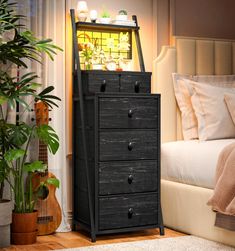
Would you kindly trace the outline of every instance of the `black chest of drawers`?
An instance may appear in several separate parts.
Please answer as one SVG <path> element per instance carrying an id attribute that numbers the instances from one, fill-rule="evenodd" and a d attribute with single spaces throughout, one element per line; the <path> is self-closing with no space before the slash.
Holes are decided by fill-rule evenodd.
<path id="1" fill-rule="evenodd" d="M 85 133 L 87 145 L 85 150 L 82 142 L 82 120 L 80 114 L 81 109 L 79 99 L 76 95 L 79 90 L 74 90 L 75 96 L 73 100 L 73 186 L 74 190 L 73 197 L 74 210 L 73 221 L 75 225 L 79 225 L 90 231 L 94 242 L 96 234 L 103 234 L 125 232 L 150 228 L 160 228 L 160 234 L 164 234 L 160 202 L 160 94 L 150 94 L 151 73 L 142 72 L 114 72 L 92 71 L 82 71 L 82 79 L 84 98 Z M 86 166 L 85 152 L 87 152 L 88 180 L 86 178 L 85 166 Z M 88 188 L 90 186 L 90 199 Z"/>

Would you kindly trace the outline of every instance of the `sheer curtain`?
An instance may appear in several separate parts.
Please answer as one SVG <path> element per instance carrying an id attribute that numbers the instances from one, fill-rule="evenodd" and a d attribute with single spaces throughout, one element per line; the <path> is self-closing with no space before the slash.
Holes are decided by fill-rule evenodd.
<path id="1" fill-rule="evenodd" d="M 67 194 L 68 188 L 67 179 L 66 144 L 65 111 L 65 0 L 20 0 L 16 2 L 19 4 L 19 12 L 27 17 L 26 23 L 29 29 L 39 38 L 51 38 L 56 45 L 63 49 L 63 52 L 58 52 L 53 61 L 50 61 L 48 57 L 44 57 L 41 65 L 33 63 L 31 64 L 30 71 L 35 71 L 38 75 L 43 86 L 52 85 L 55 87 L 54 94 L 61 98 L 62 101 L 59 104 L 59 108 L 56 108 L 49 113 L 51 120 L 50 125 L 55 129 L 60 139 L 60 146 L 58 152 L 54 155 L 48 155 L 48 165 L 49 171 L 53 173 L 60 181 L 60 188 L 57 189 L 56 196 L 62 209 L 63 215 L 61 226 L 56 230 L 61 232 L 70 231 L 70 227 L 68 223 L 68 218 L 67 213 L 68 209 L 67 200 Z M 30 114 L 29 117 L 34 115 Z"/>

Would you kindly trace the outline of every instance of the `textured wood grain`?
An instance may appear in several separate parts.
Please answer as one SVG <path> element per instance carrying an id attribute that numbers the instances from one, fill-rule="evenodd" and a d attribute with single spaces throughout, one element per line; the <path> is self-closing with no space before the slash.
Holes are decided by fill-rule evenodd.
<path id="1" fill-rule="evenodd" d="M 83 231 L 79 231 L 66 233 L 57 233 L 52 235 L 42 236 L 38 236 L 36 244 L 30 245 L 12 245 L 11 247 L 1 249 L 4 251 L 34 251 L 43 250 L 43 251 L 59 249 L 68 248 L 84 247 L 86 246 L 116 243 L 128 242 L 133 241 L 148 240 L 164 238 L 169 238 L 181 236 L 184 236 L 185 234 L 168 229 L 167 228 L 165 236 L 159 236 L 159 229 L 151 229 L 147 230 L 121 234 L 117 234 L 97 236 L 97 243 L 91 243 L 89 235 Z"/>
<path id="2" fill-rule="evenodd" d="M 135 75 L 131 74 L 127 75 L 122 75 L 121 78 L 121 87 L 120 91 L 123 92 L 136 93 L 150 93 L 151 79 L 151 74 L 145 73 L 140 73 L 142 74 Z M 137 92 L 135 86 L 137 83 L 139 86 L 139 91 Z"/>
<path id="3" fill-rule="evenodd" d="M 36 203 L 35 207 L 38 211 L 38 235 L 43 235 L 50 234 L 56 231 L 60 224 L 62 219 L 62 214 L 60 206 L 57 200 L 55 195 L 56 189 L 56 187 L 52 185 L 47 185 L 48 189 L 48 196 L 44 199 L 38 199 L 37 203 Z M 34 175 L 32 179 L 33 187 L 34 191 L 36 189 L 35 188 L 39 186 L 40 182 L 44 182 L 49 178 L 56 178 L 55 175 L 49 172 L 46 176 L 41 176 L 39 173 Z"/>
<path id="4" fill-rule="evenodd" d="M 159 179 L 157 170 L 159 168 L 156 161 L 135 161 L 131 162 L 103 162 L 99 164 L 99 194 L 102 195 L 117 194 L 124 193 L 145 192 L 156 191 L 158 186 Z"/>
<path id="5" fill-rule="evenodd" d="M 121 130 L 117 131 L 104 131 L 100 132 L 100 144 L 99 142 L 100 155 L 99 157 L 100 161 L 117 160 L 127 160 L 148 159 L 157 159 L 158 147 L 157 130 L 127 130 L 129 131 Z M 131 143 L 133 147 L 132 150 L 128 150 L 128 145 Z"/>
<path id="6" fill-rule="evenodd" d="M 140 93 L 150 93 L 151 87 L 151 73 L 147 72 L 118 72 L 112 71 L 114 72 L 96 71 L 82 71 L 83 89 L 84 94 L 93 94 L 99 92 L 111 92 Z M 104 81 L 106 85 L 104 89 L 102 86 Z M 77 95 L 78 91 L 75 87 L 75 94 Z M 75 82 L 76 80 L 76 74 L 75 77 Z"/>
<path id="7" fill-rule="evenodd" d="M 103 230 L 106 229 L 119 228 L 139 226 L 155 224 L 158 224 L 158 197 L 157 193 L 152 194 L 127 195 L 99 198 L 99 229 Z M 133 212 L 130 218 L 129 212 L 131 208 Z"/>
<path id="8" fill-rule="evenodd" d="M 137 98 L 133 97 L 127 98 L 116 98 L 99 98 L 99 124 L 100 128 L 147 128 L 145 129 L 152 128 L 157 128 L 157 122 L 158 116 L 157 111 L 158 99 L 149 97 L 150 98 Z"/>
<path id="9" fill-rule="evenodd" d="M 159 145 L 160 135 L 159 124 L 160 126 L 160 95 L 142 94 L 134 94 L 135 90 L 133 85 L 139 76 L 145 76 L 145 73 L 134 73 L 98 72 L 88 71 L 84 73 L 83 85 L 86 90 L 84 98 L 85 103 L 84 106 L 88 152 L 89 172 L 89 179 L 91 184 L 93 208 L 94 211 L 96 234 L 106 234 L 138 230 L 145 228 L 161 226 L 159 214 L 159 198 L 157 194 L 159 186 L 159 155 L 160 149 Z M 73 223 L 90 231 L 90 223 L 87 188 L 84 164 L 84 150 L 81 141 L 81 127 L 78 98 L 75 98 L 74 107 L 75 107 L 74 114 L 74 162 L 73 166 L 74 210 Z M 90 95 L 101 87 L 104 79 L 108 85 L 107 79 L 111 79 L 114 75 L 118 77 L 118 82 L 119 93 L 108 93 L 111 89 L 105 89 L 105 93 L 101 93 L 94 95 Z M 105 222 L 102 228 L 98 228 L 101 221 L 101 207 L 104 209 L 113 206 L 109 199 L 116 197 L 114 205 L 121 207 L 120 210 L 116 207 L 112 209 L 111 216 L 104 216 L 102 220 L 107 218 L 109 223 Z M 129 217 L 128 210 L 130 205 L 136 206 L 132 217 Z M 121 83 L 127 84 L 126 89 L 131 94 L 125 93 L 120 93 L 122 89 Z M 101 199 L 105 202 L 101 206 Z M 128 209 L 124 214 L 124 208 Z M 140 87 L 139 91 L 145 90 Z M 97 89 L 92 91 L 92 87 Z M 132 79 L 129 75 L 133 75 Z M 123 77 L 125 81 L 121 81 Z M 127 114 L 131 111 L 131 115 Z"/>
<path id="10" fill-rule="evenodd" d="M 105 91 L 106 92 L 119 92 L 119 75 L 115 74 L 110 75 L 98 74 L 89 74 L 87 86 L 87 92 L 89 93 L 93 93 Z M 102 85 L 105 81 L 105 89 L 102 90 Z"/>

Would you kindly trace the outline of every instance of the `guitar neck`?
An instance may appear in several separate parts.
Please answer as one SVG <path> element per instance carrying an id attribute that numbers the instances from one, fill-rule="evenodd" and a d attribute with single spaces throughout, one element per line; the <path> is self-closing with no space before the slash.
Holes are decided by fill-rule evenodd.
<path id="1" fill-rule="evenodd" d="M 39 157 L 38 157 L 40 161 L 41 161 L 45 164 L 48 164 L 48 155 L 47 146 L 41 141 L 39 141 Z M 48 173 L 48 166 L 46 170 Z"/>

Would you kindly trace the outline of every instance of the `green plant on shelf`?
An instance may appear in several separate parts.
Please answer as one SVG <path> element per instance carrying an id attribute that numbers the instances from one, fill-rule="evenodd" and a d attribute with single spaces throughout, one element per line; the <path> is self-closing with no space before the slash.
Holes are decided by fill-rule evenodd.
<path id="1" fill-rule="evenodd" d="M 105 10 L 101 13 L 101 17 L 104 18 L 110 18 L 110 13 L 106 10 Z"/>
<path id="2" fill-rule="evenodd" d="M 92 59 L 94 52 L 94 45 L 90 42 L 86 42 L 88 43 L 84 43 L 83 46 L 82 50 L 80 54 L 83 58 L 84 57 L 85 70 L 91 70 L 92 68 Z"/>
<path id="3" fill-rule="evenodd" d="M 120 15 L 127 15 L 127 11 L 125 10 L 121 10 L 117 13 Z"/>

